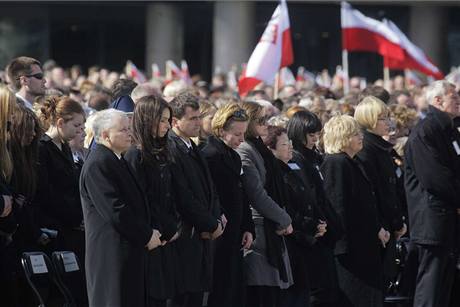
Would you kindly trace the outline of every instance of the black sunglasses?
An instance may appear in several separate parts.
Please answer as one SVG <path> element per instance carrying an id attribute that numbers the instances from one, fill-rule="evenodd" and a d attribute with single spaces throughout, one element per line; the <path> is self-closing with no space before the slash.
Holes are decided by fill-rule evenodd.
<path id="1" fill-rule="evenodd" d="M 33 77 L 39 80 L 42 80 L 44 78 L 44 74 L 42 73 L 35 73 L 37 74 L 25 75 L 23 76 L 28 77 Z"/>

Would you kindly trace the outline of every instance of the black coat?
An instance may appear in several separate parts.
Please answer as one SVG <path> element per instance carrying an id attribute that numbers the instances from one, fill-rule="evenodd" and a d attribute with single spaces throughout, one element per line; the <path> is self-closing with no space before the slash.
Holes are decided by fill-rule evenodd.
<path id="1" fill-rule="evenodd" d="M 456 152 L 454 144 L 454 131 L 452 121 L 447 114 L 429 105 L 427 116 L 416 125 L 409 137 L 405 149 L 405 183 L 408 206 L 411 240 L 416 243 L 453 248 L 455 240 L 456 208 L 460 208 L 460 184 L 458 162 L 460 152 Z"/>
<path id="2" fill-rule="evenodd" d="M 327 154 L 320 169 L 324 177 L 324 184 L 326 196 L 339 216 L 341 227 L 344 231 L 340 240 L 336 243 L 335 252 L 336 257 L 340 256 L 347 266 L 349 271 L 357 278 L 369 286 L 380 289 L 382 281 L 382 266 L 380 254 L 380 243 L 378 236 L 380 225 L 378 218 L 377 201 L 370 182 L 358 162 L 349 157 L 346 153 Z M 344 285 L 340 285 L 342 289 Z"/>
<path id="3" fill-rule="evenodd" d="M 123 159 L 119 159 L 113 152 L 104 146 L 97 144 L 95 149 L 91 151 L 83 167 L 80 179 L 80 186 L 85 225 L 86 243 L 86 271 L 89 302 L 92 307 L 108 306 L 115 307 L 124 306 L 128 307 L 137 306 L 146 306 L 146 267 L 147 250 L 145 246 L 150 240 L 152 233 L 149 208 L 145 197 L 141 188 L 128 164 Z"/>
<path id="4" fill-rule="evenodd" d="M 151 227 L 157 229 L 162 233 L 161 241 L 169 241 L 179 229 L 180 223 L 179 217 L 175 207 L 172 188 L 170 165 L 168 162 L 163 165 L 155 165 L 142 161 L 141 151 L 133 147 L 123 156 L 133 169 L 138 180 L 148 200 L 151 217 Z M 178 290 L 177 287 L 180 282 L 180 274 L 176 268 L 177 258 L 176 242 L 171 242 L 150 252 L 148 259 L 148 293 L 150 297 L 157 299 L 165 299 L 174 297 Z"/>
<path id="5" fill-rule="evenodd" d="M 315 301 L 320 302 L 335 302 L 337 298 L 337 273 L 335 268 L 334 255 L 334 249 L 335 243 L 343 231 L 340 227 L 337 214 L 326 197 L 324 189 L 323 178 L 320 168 L 323 158 L 316 150 L 312 150 L 302 146 L 293 151 L 293 161 L 300 167 L 301 177 L 306 187 L 310 186 L 314 193 L 310 197 L 309 202 L 315 209 L 317 219 L 321 219 L 327 222 L 327 233 L 322 237 L 316 239 L 317 241 L 306 255 L 308 276 L 310 285 L 313 290 L 311 294 Z"/>
<path id="6" fill-rule="evenodd" d="M 185 292 L 194 292 L 207 291 L 211 288 L 212 280 L 213 256 L 211 240 L 202 240 L 199 233 L 206 232 L 214 232 L 218 226 L 218 219 L 221 215 L 219 200 L 206 161 L 193 142 L 190 152 L 182 139 L 171 130 L 168 134 L 168 145 L 174 160 L 171 166 L 173 188 L 175 195 L 177 208 L 182 221 L 181 235 L 177 241 L 177 246 L 179 254 L 178 267 L 183 273 L 183 284 L 180 288 Z"/>
<path id="7" fill-rule="evenodd" d="M 309 257 L 306 256 L 312 251 L 313 246 L 317 241 L 315 235 L 317 232 L 317 226 L 320 219 L 324 219 L 317 206 L 315 196 L 314 186 L 306 184 L 306 180 L 303 178 L 303 172 L 295 162 L 287 164 L 279 160 L 283 174 L 283 178 L 288 189 L 288 193 L 289 201 L 286 202 L 286 210 L 292 219 L 293 233 L 287 237 L 286 243 L 288 250 L 294 281 L 294 287 L 302 291 L 310 287 L 309 275 L 307 267 Z"/>
<path id="8" fill-rule="evenodd" d="M 212 178 L 219 196 L 220 204 L 228 221 L 224 233 L 216 242 L 216 252 L 215 257 L 213 290 L 210 297 L 210 302 L 212 306 L 238 306 L 244 303 L 243 292 L 245 285 L 243 278 L 243 255 L 241 249 L 242 236 L 244 232 L 251 232 L 255 238 L 254 225 L 248 201 L 242 183 L 242 163 L 239 154 L 214 136 L 211 136 L 202 150 L 203 155 L 207 160 Z"/>
<path id="9" fill-rule="evenodd" d="M 393 232 L 401 229 L 404 221 L 400 203 L 397 192 L 397 177 L 391 154 L 393 145 L 379 136 L 367 131 L 363 131 L 364 138 L 362 150 L 355 157 L 360 161 L 373 186 L 376 195 L 380 218 L 382 225 L 386 230 Z"/>
<path id="10" fill-rule="evenodd" d="M 340 234 L 343 231 L 340 227 L 337 214 L 328 200 L 324 188 L 324 177 L 320 170 L 320 167 L 323 161 L 323 157 L 316 151 L 304 147 L 300 148 L 296 148 L 293 152 L 293 156 L 292 161 L 298 165 L 302 171 L 302 178 L 306 186 L 310 186 L 314 191 L 312 202 L 317 208 L 318 211 L 321 216 L 327 223 L 327 232 L 325 236 L 319 240 L 321 244 L 325 244 L 333 247 Z"/>
<path id="11" fill-rule="evenodd" d="M 66 143 L 62 143 L 62 151 L 57 147 L 49 136 L 45 134 L 40 140 L 39 145 L 39 160 L 38 183 L 36 199 L 40 212 L 40 225 L 59 230 L 73 228 L 79 226 L 83 220 L 76 168 L 69 145 Z"/>

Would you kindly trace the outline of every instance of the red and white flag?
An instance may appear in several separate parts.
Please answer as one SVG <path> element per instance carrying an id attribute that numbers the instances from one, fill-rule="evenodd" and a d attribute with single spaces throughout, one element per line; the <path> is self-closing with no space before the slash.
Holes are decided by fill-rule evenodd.
<path id="1" fill-rule="evenodd" d="M 400 60 L 404 60 L 404 52 L 401 46 L 400 38 L 385 24 L 377 20 L 367 17 L 357 10 L 352 8 L 350 4 L 342 1 L 341 8 L 342 45 L 343 50 L 352 51 L 359 51 L 376 52 L 383 56 Z"/>
<path id="2" fill-rule="evenodd" d="M 188 85 L 192 85 L 192 80 L 190 76 L 187 62 L 184 60 L 182 60 L 181 63 L 181 76 L 183 81 Z"/>
<path id="3" fill-rule="evenodd" d="M 279 73 L 280 75 L 280 86 L 296 85 L 296 79 L 292 71 L 287 67 L 282 67 L 284 68 L 281 68 Z"/>
<path id="4" fill-rule="evenodd" d="M 239 92 L 240 96 L 244 96 L 258 84 L 263 81 L 270 84 L 273 83 L 276 73 L 283 67 L 290 66 L 293 62 L 293 51 L 291 38 L 289 18 L 286 0 L 282 0 L 276 9 L 271 18 L 260 40 L 252 54 L 247 64 L 244 74 L 240 78 L 239 85 Z"/>
<path id="5" fill-rule="evenodd" d="M 384 66 L 393 69 L 413 69 L 433 77 L 437 79 L 443 79 L 444 77 L 443 73 L 438 69 L 419 47 L 412 43 L 407 37 L 394 23 L 389 20 L 384 20 L 384 22 L 399 38 L 402 47 L 404 51 L 404 58 L 400 60 L 394 58 L 384 57 Z"/>
<path id="6" fill-rule="evenodd" d="M 160 79 L 161 75 L 161 74 L 158 64 L 154 63 L 153 63 L 151 67 L 152 69 L 152 78 L 155 79 Z"/>
<path id="7" fill-rule="evenodd" d="M 170 82 L 170 81 L 178 79 L 180 79 L 182 75 L 182 72 L 176 64 L 171 60 L 167 60 L 166 63 L 166 80 Z"/>
<path id="8" fill-rule="evenodd" d="M 134 64 L 134 63 L 129 60 L 128 60 L 125 68 L 125 72 L 127 76 L 131 78 L 136 82 L 140 84 L 146 82 L 146 80 L 147 80 L 145 76 Z"/>

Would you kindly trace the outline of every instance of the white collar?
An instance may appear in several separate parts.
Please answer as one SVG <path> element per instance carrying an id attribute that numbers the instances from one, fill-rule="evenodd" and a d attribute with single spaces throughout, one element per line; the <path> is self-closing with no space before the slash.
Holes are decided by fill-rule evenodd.
<path id="1" fill-rule="evenodd" d="M 20 99 L 24 102 L 24 104 L 28 109 L 33 110 L 33 104 L 19 94 L 17 93 L 16 92 L 15 96 Z"/>
<path id="2" fill-rule="evenodd" d="M 192 147 L 191 140 L 189 139 L 185 139 L 181 137 L 179 138 L 184 142 L 187 147 L 187 149 L 191 149 Z"/>

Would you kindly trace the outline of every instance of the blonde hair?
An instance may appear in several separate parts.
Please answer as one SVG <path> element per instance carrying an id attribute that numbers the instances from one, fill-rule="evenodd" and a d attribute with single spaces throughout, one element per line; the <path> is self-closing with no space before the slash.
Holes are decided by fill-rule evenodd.
<path id="1" fill-rule="evenodd" d="M 8 130 L 8 122 L 12 122 L 12 114 L 16 107 L 16 99 L 14 94 L 4 85 L 0 85 L 0 149 L 0 153 L 2 158 L 0 160 L 0 175 L 8 182 L 10 181 L 13 170 L 13 163 L 10 152 L 8 146 L 9 131 Z"/>
<path id="2" fill-rule="evenodd" d="M 377 98 L 373 96 L 367 96 L 359 103 L 354 112 L 354 118 L 362 128 L 371 131 L 375 129 L 378 121 L 379 116 L 389 116 L 389 109 L 384 102 Z"/>
<path id="3" fill-rule="evenodd" d="M 200 109 L 199 107 L 200 114 L 203 118 L 204 117 L 208 115 L 212 112 L 213 108 L 215 110 L 217 110 L 216 106 L 206 101 L 201 101 L 200 104 Z"/>
<path id="4" fill-rule="evenodd" d="M 338 153 L 342 152 L 345 147 L 349 146 L 352 137 L 360 133 L 360 129 L 359 125 L 356 120 L 352 117 L 348 115 L 336 115 L 331 118 L 324 126 L 323 132 L 324 132 L 323 136 L 324 148 L 326 153 L 331 154 Z"/>
<path id="5" fill-rule="evenodd" d="M 236 103 L 230 103 L 219 108 L 215 114 L 213 119 L 211 123 L 212 132 L 216 137 L 220 137 L 220 130 L 227 130 L 233 122 L 248 122 L 249 118 L 245 110 L 241 106 Z M 238 113 L 238 116 L 234 115 Z"/>
<path id="6" fill-rule="evenodd" d="M 391 114 L 396 124 L 396 128 L 399 129 L 403 129 L 412 127 L 416 122 L 418 118 L 417 116 L 417 112 L 415 110 L 408 107 L 404 105 L 392 105 L 390 108 Z"/>
<path id="7" fill-rule="evenodd" d="M 94 137 L 94 132 L 92 126 L 97 114 L 97 112 L 96 112 L 92 114 L 86 119 L 85 126 L 85 131 L 84 148 L 88 148 L 89 149 Z"/>

